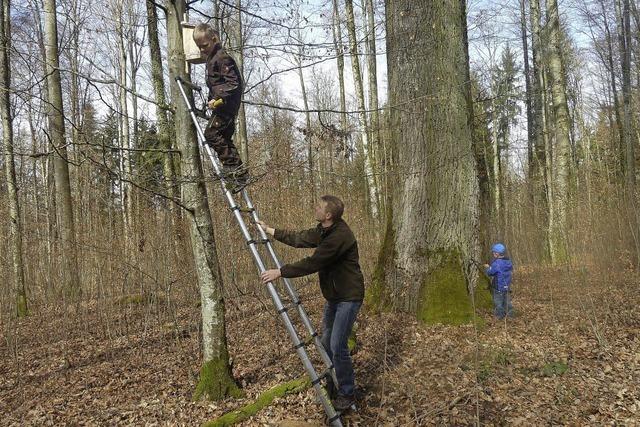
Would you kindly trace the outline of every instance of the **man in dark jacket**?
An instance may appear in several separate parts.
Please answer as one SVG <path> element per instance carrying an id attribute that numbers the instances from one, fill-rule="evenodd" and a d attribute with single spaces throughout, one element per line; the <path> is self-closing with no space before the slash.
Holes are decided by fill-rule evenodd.
<path id="1" fill-rule="evenodd" d="M 344 203 L 336 196 L 324 195 L 315 208 L 315 218 L 318 223 L 316 227 L 305 231 L 293 232 L 269 227 L 263 222 L 258 223 L 266 232 L 285 244 L 300 248 L 316 248 L 312 255 L 294 263 L 283 265 L 280 269 L 266 270 L 261 277 L 265 283 L 272 282 L 280 277 L 291 278 L 304 276 L 318 272 L 321 291 L 326 301 L 324 309 L 322 342 L 333 362 L 338 382 L 337 395 L 333 401 L 334 407 L 339 411 L 347 410 L 354 402 L 355 381 L 352 362 L 347 343 L 354 323 L 364 297 L 364 279 L 359 263 L 358 247 L 356 239 L 346 222 L 342 218 Z"/>
<path id="2" fill-rule="evenodd" d="M 216 152 L 223 166 L 223 174 L 234 186 L 233 191 L 238 192 L 247 184 L 247 170 L 243 166 L 238 152 L 232 140 L 235 129 L 235 121 L 241 102 L 243 87 L 241 74 L 234 60 L 223 48 L 218 33 L 208 25 L 200 23 L 196 26 L 193 33 L 193 38 L 200 51 L 201 55 L 206 58 L 206 83 L 209 90 L 208 101 L 208 107 L 213 111 L 204 133 L 206 141 Z"/>

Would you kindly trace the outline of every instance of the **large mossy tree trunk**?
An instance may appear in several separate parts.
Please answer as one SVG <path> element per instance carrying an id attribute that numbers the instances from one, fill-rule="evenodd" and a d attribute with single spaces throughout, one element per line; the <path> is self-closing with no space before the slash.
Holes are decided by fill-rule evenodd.
<path id="1" fill-rule="evenodd" d="M 179 91 L 175 78 L 179 76 L 188 80 L 189 76 L 185 71 L 185 57 L 180 23 L 186 10 L 185 0 L 166 0 L 169 73 L 171 80 L 171 98 L 175 106 L 174 120 L 177 146 L 181 153 L 181 171 L 187 179 L 182 180 L 182 203 L 188 210 L 190 239 L 201 296 L 203 353 L 203 365 L 200 372 L 200 379 L 194 394 L 194 399 L 206 398 L 212 400 L 218 400 L 230 395 L 235 396 L 239 395 L 239 390 L 232 376 L 226 339 L 225 318 L 225 307 L 222 289 L 222 281 L 216 251 L 216 245 L 211 216 L 208 204 L 203 171 L 195 129 L 191 121 L 187 107 Z"/>
<path id="2" fill-rule="evenodd" d="M 473 318 L 472 291 L 477 281 L 477 271 L 473 263 L 478 257 L 478 186 L 473 152 L 470 119 L 468 69 L 466 50 L 465 2 L 448 0 L 442 2 L 398 0 L 387 0 L 387 48 L 392 138 L 394 150 L 397 180 L 384 241 L 377 267 L 374 282 L 369 293 L 369 302 L 392 309 L 414 313 L 418 319 L 427 323 L 464 324 Z"/>

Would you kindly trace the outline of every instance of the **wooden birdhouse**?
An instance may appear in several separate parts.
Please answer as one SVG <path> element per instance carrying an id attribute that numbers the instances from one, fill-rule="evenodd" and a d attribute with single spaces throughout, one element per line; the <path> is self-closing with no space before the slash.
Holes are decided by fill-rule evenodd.
<path id="1" fill-rule="evenodd" d="M 193 33 L 196 25 L 188 22 L 182 22 L 181 24 L 182 28 L 183 44 L 186 62 L 189 64 L 198 64 L 205 63 L 206 59 L 201 56 L 199 49 L 193 39 Z"/>

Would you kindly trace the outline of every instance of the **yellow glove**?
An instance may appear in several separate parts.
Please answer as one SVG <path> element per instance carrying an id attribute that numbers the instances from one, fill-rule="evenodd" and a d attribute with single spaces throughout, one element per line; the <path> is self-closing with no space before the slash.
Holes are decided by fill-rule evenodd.
<path id="1" fill-rule="evenodd" d="M 223 99 L 219 98 L 220 99 L 210 100 L 208 104 L 210 109 L 215 109 L 220 106 L 224 104 L 224 103 Z"/>

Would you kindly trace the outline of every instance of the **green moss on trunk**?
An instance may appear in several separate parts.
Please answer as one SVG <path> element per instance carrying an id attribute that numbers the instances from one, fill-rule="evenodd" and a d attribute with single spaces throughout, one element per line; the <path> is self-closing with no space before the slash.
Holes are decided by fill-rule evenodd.
<path id="1" fill-rule="evenodd" d="M 461 263 L 461 258 L 458 252 L 443 250 L 439 252 L 430 251 L 423 254 L 426 261 L 438 256 L 442 259 L 437 267 L 428 272 L 420 289 L 418 308 L 416 315 L 417 319 L 428 324 L 440 323 L 457 325 L 471 322 L 474 316 L 472 299 L 467 290 L 467 282 Z M 387 279 L 388 270 L 393 264 L 394 256 L 395 232 L 392 222 L 392 211 L 387 215 L 387 221 L 384 239 L 378 257 L 371 285 L 366 289 L 365 304 L 368 308 L 380 311 L 391 311 L 394 305 Z M 480 282 L 474 295 L 476 309 L 490 309 L 492 305 L 488 279 L 480 273 Z"/>
<path id="2" fill-rule="evenodd" d="M 200 377 L 193 396 L 194 400 L 204 399 L 211 400 L 219 400 L 229 396 L 236 397 L 242 397 L 242 392 L 231 375 L 227 360 L 221 358 L 212 360 L 205 363 L 200 370 Z"/>
<path id="3" fill-rule="evenodd" d="M 567 245 L 564 236 L 559 232 L 557 232 L 558 236 L 552 236 L 554 248 L 553 256 L 551 261 L 553 265 L 562 265 L 568 263 L 570 259 L 567 249 Z"/>
<path id="4" fill-rule="evenodd" d="M 284 396 L 288 394 L 298 393 L 310 387 L 311 383 L 308 377 L 305 376 L 285 383 L 280 384 L 261 394 L 256 401 L 237 410 L 228 413 L 215 420 L 210 421 L 204 424 L 203 427 L 223 427 L 232 425 L 247 419 L 255 414 L 260 410 L 270 405 L 274 399 Z"/>
<path id="5" fill-rule="evenodd" d="M 392 212 L 390 207 L 387 217 L 387 221 L 384 239 L 378 257 L 371 284 L 366 290 L 365 297 L 365 306 L 380 311 L 387 311 L 391 309 L 392 305 L 392 301 L 386 281 L 386 275 L 387 269 L 394 257 L 394 248 L 395 234 L 392 223 Z"/>
<path id="6" fill-rule="evenodd" d="M 487 310 L 492 310 L 493 304 L 491 293 L 491 280 L 484 272 L 480 272 L 478 276 L 478 284 L 477 284 L 474 297 L 475 299 L 476 310 L 480 309 Z"/>
<path id="7" fill-rule="evenodd" d="M 28 310 L 26 297 L 23 295 L 18 295 L 17 300 L 17 307 L 16 305 L 17 312 L 17 316 L 20 317 L 25 317 L 29 315 L 29 311 Z"/>
<path id="8" fill-rule="evenodd" d="M 439 265 L 432 267 L 424 279 L 419 295 L 417 319 L 427 324 L 444 324 L 457 325 L 469 323 L 473 320 L 474 314 L 471 298 L 467 291 L 467 282 L 461 264 L 460 257 L 457 252 L 444 250 L 439 253 L 429 254 L 429 260 L 438 255 L 441 260 Z"/>

